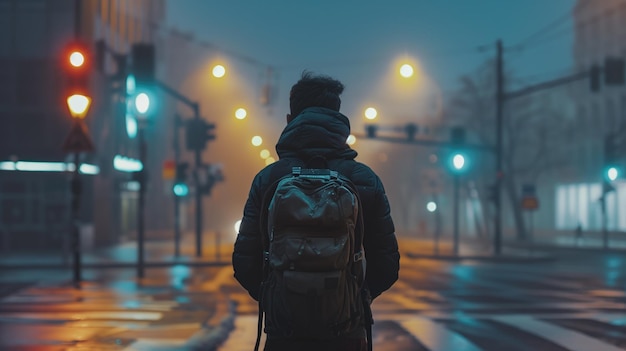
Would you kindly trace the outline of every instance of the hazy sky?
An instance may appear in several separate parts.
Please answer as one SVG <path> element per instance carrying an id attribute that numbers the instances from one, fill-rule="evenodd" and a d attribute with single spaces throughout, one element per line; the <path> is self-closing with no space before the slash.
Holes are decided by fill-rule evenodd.
<path id="1" fill-rule="evenodd" d="M 224 49 L 242 54 L 278 68 L 281 76 L 294 80 L 303 69 L 311 69 L 318 72 L 350 77 L 353 71 L 363 75 L 389 64 L 398 55 L 407 54 L 420 60 L 423 68 L 443 91 L 451 90 L 459 75 L 469 72 L 481 62 L 494 54 L 493 45 L 499 37 L 508 48 L 520 43 L 547 26 L 571 13 L 575 0 L 387 0 L 383 1 L 325 0 L 308 1 L 280 0 L 168 0 L 168 26 L 192 32 L 199 38 Z M 571 66 L 571 19 L 566 19 L 559 22 L 544 35 L 530 40 L 523 50 L 508 51 L 506 64 L 521 76 L 539 80 L 557 76 Z M 481 52 L 475 48 L 486 45 L 490 49 Z"/>
<path id="2" fill-rule="evenodd" d="M 506 52 L 505 67 L 528 81 L 538 81 L 558 77 L 571 67 L 572 38 L 570 13 L 576 0 L 387 0 L 383 1 L 325 0 L 308 1 L 298 0 L 168 0 L 167 26 L 195 34 L 194 44 L 210 43 L 209 48 L 172 53 L 178 68 L 189 68 L 186 73 L 180 73 L 182 80 L 196 81 L 184 92 L 200 101 L 207 118 L 218 123 L 219 136 L 209 151 L 208 160 L 223 162 L 228 181 L 218 187 L 212 196 L 211 215 L 207 220 L 217 226 L 220 221 L 230 226 L 241 214 L 241 205 L 246 198 L 248 186 L 255 172 L 265 165 L 252 147 L 243 147 L 253 134 L 262 135 L 271 149 L 285 123 L 284 117 L 288 110 L 288 91 L 304 69 L 337 77 L 346 85 L 341 112 L 351 117 L 352 131 L 363 132 L 363 106 L 372 103 L 379 109 L 379 124 L 396 125 L 408 119 L 419 124 L 429 122 L 439 109 L 431 104 L 454 89 L 459 76 L 472 72 L 483 62 L 495 56 L 495 42 L 501 38 L 507 48 L 526 41 L 527 46 Z M 236 79 L 226 81 L 244 82 L 245 87 L 233 92 L 218 86 L 192 63 L 207 62 L 220 50 L 234 53 L 265 65 L 271 65 L 276 70 L 278 91 L 275 104 L 252 113 L 246 121 L 248 128 L 240 128 L 229 115 L 228 109 L 244 96 L 245 88 L 258 89 L 260 67 L 250 69 L 251 64 L 245 60 L 235 59 L 232 69 L 237 70 Z M 403 55 L 417 60 L 428 81 L 426 90 L 433 95 L 422 96 L 401 83 L 392 79 L 394 62 Z M 361 161 L 376 160 L 387 144 L 368 142 L 355 144 Z M 386 183 L 394 205 L 402 199 L 402 180 L 383 172 L 381 176 Z M 546 35 L 527 39 L 553 23 Z M 255 170 L 242 170 L 241 165 L 251 165 Z M 227 157 L 221 151 L 237 149 Z M 375 170 L 385 170 L 383 165 Z"/>

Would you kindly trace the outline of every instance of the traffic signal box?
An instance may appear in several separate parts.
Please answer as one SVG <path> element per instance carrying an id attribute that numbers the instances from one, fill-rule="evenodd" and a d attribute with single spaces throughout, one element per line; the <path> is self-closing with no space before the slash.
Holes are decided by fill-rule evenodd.
<path id="1" fill-rule="evenodd" d="M 607 57 L 602 67 L 596 64 L 591 67 L 589 72 L 590 86 L 590 90 L 593 92 L 599 92 L 602 84 L 603 83 L 608 86 L 620 86 L 625 84 L 626 80 L 626 66 L 624 58 L 616 57 Z"/>
<path id="2" fill-rule="evenodd" d="M 145 119 L 153 115 L 155 111 L 156 100 L 155 96 L 156 88 L 155 72 L 156 68 L 155 48 L 154 44 L 146 43 L 137 43 L 132 45 L 130 55 L 130 74 L 127 78 L 127 92 L 130 102 L 131 108 L 138 118 Z M 129 80 L 132 81 L 132 90 L 128 85 Z"/>
<path id="3" fill-rule="evenodd" d="M 609 167 L 617 165 L 619 155 L 618 154 L 614 135 L 606 135 L 604 141 L 604 162 L 605 166 Z"/>
<path id="4" fill-rule="evenodd" d="M 131 70 L 134 77 L 138 89 L 145 88 L 153 89 L 152 88 L 155 82 L 156 63 L 155 60 L 155 48 L 154 44 L 142 43 L 132 44 L 131 51 Z"/>
<path id="5" fill-rule="evenodd" d="M 93 64 L 91 51 L 87 49 L 87 47 L 81 43 L 71 43 L 64 51 L 62 64 L 66 79 L 65 91 L 64 96 L 67 97 L 78 94 L 78 95 L 91 96 L 90 85 L 90 76 Z"/>
<path id="6" fill-rule="evenodd" d="M 189 163 L 183 162 L 176 164 L 175 177 L 175 181 L 172 189 L 175 195 L 181 197 L 187 196 L 189 192 L 189 188 L 187 184 Z"/>
<path id="7" fill-rule="evenodd" d="M 204 119 L 198 118 L 194 118 L 187 121 L 185 127 L 185 131 L 186 149 L 196 151 L 205 149 L 207 142 L 215 139 L 215 135 L 213 133 L 215 128 L 215 124 L 206 122 Z"/>

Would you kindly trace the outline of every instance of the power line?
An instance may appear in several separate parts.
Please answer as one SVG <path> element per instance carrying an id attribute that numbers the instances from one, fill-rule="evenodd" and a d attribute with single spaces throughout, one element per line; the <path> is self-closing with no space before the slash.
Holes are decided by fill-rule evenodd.
<path id="1" fill-rule="evenodd" d="M 513 46 L 513 48 L 522 49 L 527 48 L 528 44 L 546 34 L 550 31 L 560 26 L 567 21 L 571 19 L 571 9 L 564 14 L 559 17 L 526 38 L 517 44 Z"/>

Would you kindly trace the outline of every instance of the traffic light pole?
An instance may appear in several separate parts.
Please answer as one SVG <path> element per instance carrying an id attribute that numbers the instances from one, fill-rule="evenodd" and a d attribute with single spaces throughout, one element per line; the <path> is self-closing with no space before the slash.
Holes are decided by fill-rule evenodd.
<path id="1" fill-rule="evenodd" d="M 194 156 L 196 172 L 194 172 L 194 179 L 196 183 L 196 234 L 196 256 L 201 258 L 202 254 L 202 211 L 203 213 L 202 204 L 202 193 L 200 188 L 199 173 L 198 171 L 202 164 L 201 154 L 203 150 L 197 149 L 194 152 Z M 194 111 L 194 119 L 200 120 L 199 104 L 189 99 L 174 89 L 162 82 L 157 81 L 156 84 L 164 91 L 178 100 L 189 106 Z"/>
<path id="2" fill-rule="evenodd" d="M 502 216 L 501 201 L 501 192 L 503 176 L 503 108 L 505 96 L 504 91 L 503 50 L 502 41 L 498 40 L 496 44 L 497 55 L 496 60 L 496 155 L 496 179 L 494 189 L 494 206 L 495 210 L 494 219 L 494 254 L 498 256 L 501 252 L 502 238 L 501 218 Z"/>
<path id="3" fill-rule="evenodd" d="M 80 235 L 78 223 L 78 214 L 80 202 L 80 197 L 82 190 L 82 186 L 79 175 L 80 164 L 79 157 L 79 152 L 74 152 L 74 170 L 72 174 L 71 186 L 72 200 L 71 202 L 72 234 L 73 264 L 73 280 L 76 287 L 79 287 L 82 279 L 81 276 L 81 248 Z"/>
<path id="4" fill-rule="evenodd" d="M 144 130 L 144 126 L 140 126 L 138 129 L 139 153 L 139 157 L 140 161 L 143 166 L 141 170 L 137 174 L 139 183 L 138 212 L 137 249 L 138 249 L 137 254 L 138 261 L 137 266 L 137 278 L 144 278 L 144 234 L 145 204 L 146 170 L 146 153 L 147 149 L 145 139 Z"/>
<path id="5" fill-rule="evenodd" d="M 453 252 L 456 257 L 459 253 L 459 195 L 460 179 L 459 181 L 460 175 L 458 174 L 454 174 L 453 179 L 454 202 L 453 207 L 454 224 L 453 241 Z"/>

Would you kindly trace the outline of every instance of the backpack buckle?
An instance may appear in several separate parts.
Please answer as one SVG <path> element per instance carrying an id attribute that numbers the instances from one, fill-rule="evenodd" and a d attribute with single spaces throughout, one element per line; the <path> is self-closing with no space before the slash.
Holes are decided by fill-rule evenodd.
<path id="1" fill-rule="evenodd" d="M 299 176 L 302 172 L 302 168 L 300 167 L 292 167 L 292 175 L 295 176 Z"/>
<path id="2" fill-rule="evenodd" d="M 353 257 L 355 263 L 356 262 L 357 262 L 363 259 L 363 253 L 364 252 L 360 251 L 356 253 L 355 253 Z"/>

